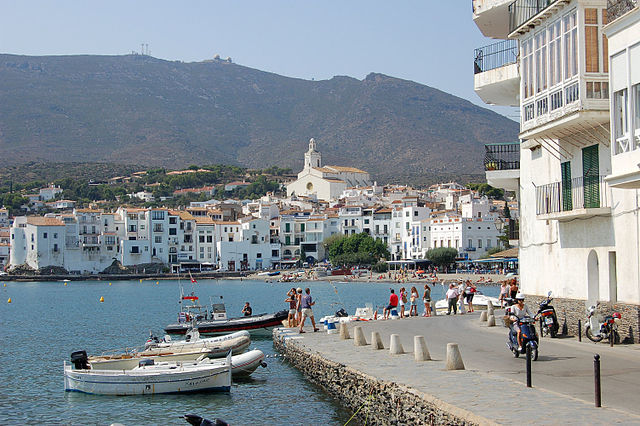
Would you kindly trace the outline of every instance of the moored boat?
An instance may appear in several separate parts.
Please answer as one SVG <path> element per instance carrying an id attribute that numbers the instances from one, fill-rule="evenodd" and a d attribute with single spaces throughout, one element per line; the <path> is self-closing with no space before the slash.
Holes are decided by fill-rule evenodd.
<path id="1" fill-rule="evenodd" d="M 64 361 L 64 376 L 65 390 L 92 394 L 111 395 L 139 395 L 173 393 L 208 392 L 229 392 L 231 384 L 231 354 L 224 360 L 218 360 L 212 361 L 207 358 L 199 362 L 175 363 L 162 362 L 156 363 L 152 360 L 140 360 L 138 366 L 128 370 L 97 370 L 89 368 L 86 352 L 82 351 L 72 353 L 71 363 Z"/>

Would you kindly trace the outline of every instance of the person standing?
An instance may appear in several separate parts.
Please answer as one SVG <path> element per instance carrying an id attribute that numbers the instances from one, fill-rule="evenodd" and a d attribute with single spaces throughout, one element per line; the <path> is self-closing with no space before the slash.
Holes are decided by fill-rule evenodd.
<path id="1" fill-rule="evenodd" d="M 296 292 L 296 321 L 299 325 L 300 324 L 302 315 L 301 310 L 301 308 L 302 288 L 297 288 Z"/>
<path id="2" fill-rule="evenodd" d="M 458 297 L 459 295 L 458 290 L 454 285 L 452 282 L 449 287 L 449 289 L 446 293 L 446 297 L 448 302 L 448 309 L 446 315 L 450 315 L 451 311 L 453 310 L 454 315 L 457 314 L 457 303 Z"/>
<path id="3" fill-rule="evenodd" d="M 297 304 L 297 300 L 296 296 L 297 292 L 295 288 L 291 288 L 291 289 L 287 294 L 287 299 L 285 299 L 285 303 L 289 303 L 289 309 L 287 321 L 288 321 L 288 327 L 291 328 L 297 325 L 296 322 Z"/>
<path id="4" fill-rule="evenodd" d="M 417 290 L 415 286 L 414 285 L 411 289 L 410 302 L 411 303 L 410 307 L 410 311 L 409 315 L 412 316 L 418 316 L 417 309 L 417 305 L 419 297 L 418 291 Z"/>
<path id="5" fill-rule="evenodd" d="M 462 315 L 466 314 L 465 313 L 465 298 L 466 290 L 467 286 L 465 281 L 461 281 L 459 285 L 458 286 L 458 300 L 459 310 Z"/>
<path id="6" fill-rule="evenodd" d="M 310 294 L 310 289 L 306 287 L 305 291 L 305 295 L 301 296 L 301 309 L 302 317 L 299 330 L 300 333 L 304 333 L 303 326 L 304 328 L 304 323 L 307 317 L 309 317 L 311 321 L 313 328 L 314 332 L 317 332 L 319 330 L 316 326 L 312 310 L 312 306 L 315 305 Z"/>
<path id="7" fill-rule="evenodd" d="M 512 279 L 510 285 L 510 297 L 515 300 L 518 293 L 518 288 L 517 281 L 514 279 Z"/>
<path id="8" fill-rule="evenodd" d="M 427 283 L 425 283 L 424 288 L 423 298 L 423 302 L 425 307 L 425 310 L 423 316 L 428 317 L 432 316 L 431 315 L 431 307 L 430 302 L 431 304 L 431 289 Z"/>
<path id="9" fill-rule="evenodd" d="M 504 298 L 506 298 L 509 291 L 509 285 L 508 287 L 507 282 L 506 280 L 501 283 L 501 285 L 499 299 L 500 300 L 501 308 L 504 308 L 505 302 Z"/>
<path id="10" fill-rule="evenodd" d="M 401 287 L 400 292 L 399 298 L 400 308 L 400 318 L 404 318 L 405 310 L 405 305 L 407 302 L 407 298 L 406 289 L 403 287 Z"/>
<path id="11" fill-rule="evenodd" d="M 474 312 L 472 301 L 475 294 L 477 290 L 475 284 L 473 283 L 469 280 L 467 280 L 466 297 L 469 312 Z"/>
<path id="12" fill-rule="evenodd" d="M 383 319 L 388 319 L 391 310 L 396 309 L 398 304 L 398 297 L 395 293 L 394 289 L 390 288 L 390 293 L 389 303 L 387 307 L 383 309 Z"/>
<path id="13" fill-rule="evenodd" d="M 251 316 L 252 314 L 252 309 L 249 302 L 246 302 L 243 308 L 242 312 L 244 315 L 245 316 Z"/>

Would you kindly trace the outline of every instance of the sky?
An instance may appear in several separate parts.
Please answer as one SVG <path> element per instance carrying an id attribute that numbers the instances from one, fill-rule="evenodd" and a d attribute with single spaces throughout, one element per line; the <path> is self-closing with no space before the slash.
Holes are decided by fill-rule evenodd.
<path id="1" fill-rule="evenodd" d="M 216 54 L 242 65 L 291 77 L 321 80 L 340 74 L 362 79 L 372 71 L 425 84 L 463 98 L 517 120 L 518 108 L 486 106 L 473 91 L 473 49 L 495 42 L 481 34 L 472 20 L 471 0 L 322 0 L 210 0 L 206 1 L 122 0 L 98 1 L 44 0 L 0 0 L 0 53 L 28 55 L 66 55 L 83 54 L 118 55 L 141 51 L 141 43 L 148 44 L 151 57 L 189 62 L 210 59 Z"/>

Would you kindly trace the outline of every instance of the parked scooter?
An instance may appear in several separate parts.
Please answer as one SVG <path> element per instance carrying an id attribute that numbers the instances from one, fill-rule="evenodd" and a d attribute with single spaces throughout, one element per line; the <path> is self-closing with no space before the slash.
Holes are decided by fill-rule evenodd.
<path id="1" fill-rule="evenodd" d="M 613 312 L 612 315 L 603 316 L 595 311 L 598 305 L 589 307 L 588 312 L 588 317 L 585 332 L 586 336 L 593 342 L 599 342 L 604 339 L 608 339 L 610 343 L 612 338 L 614 343 L 618 343 L 620 339 L 619 333 L 617 331 L 618 324 L 621 319 L 621 314 L 618 312 Z"/>
<path id="2" fill-rule="evenodd" d="M 508 337 L 507 346 L 513 354 L 515 358 L 518 358 L 520 354 L 526 354 L 526 350 L 529 345 L 531 348 L 531 356 L 534 361 L 538 359 L 538 349 L 539 339 L 535 327 L 535 319 L 530 317 L 526 317 L 517 321 L 520 328 L 522 346 L 520 350 L 518 350 L 517 332 L 515 330 L 511 325 Z"/>
<path id="3" fill-rule="evenodd" d="M 541 336 L 547 336 L 549 335 L 553 338 L 557 337 L 559 329 L 559 322 L 554 307 L 550 305 L 552 300 L 550 296 L 553 292 L 549 291 L 547 299 L 540 302 L 538 312 L 536 316 L 539 316 L 541 319 Z"/>

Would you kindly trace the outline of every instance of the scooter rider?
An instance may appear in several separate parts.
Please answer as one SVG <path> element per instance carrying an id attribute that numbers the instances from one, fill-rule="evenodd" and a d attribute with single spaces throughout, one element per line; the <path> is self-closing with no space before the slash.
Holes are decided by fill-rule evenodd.
<path id="1" fill-rule="evenodd" d="M 517 321 L 527 317 L 534 317 L 527 305 L 524 304 L 524 294 L 518 292 L 515 298 L 517 303 L 511 307 L 512 330 L 517 332 L 518 351 L 522 351 L 521 336 L 521 331 Z"/>

